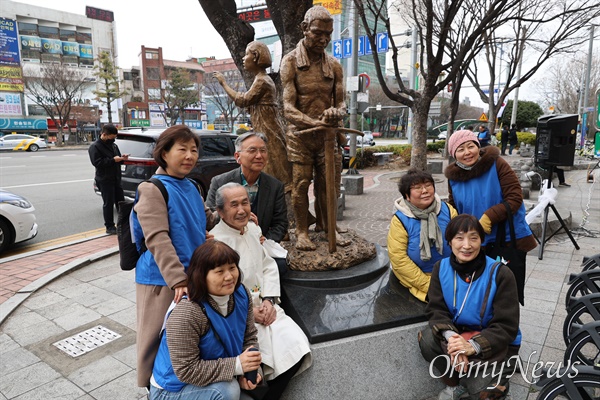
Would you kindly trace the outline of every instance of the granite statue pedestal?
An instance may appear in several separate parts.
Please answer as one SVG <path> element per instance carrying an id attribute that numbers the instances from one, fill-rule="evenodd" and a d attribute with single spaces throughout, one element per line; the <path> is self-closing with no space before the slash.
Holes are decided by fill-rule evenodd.
<path id="1" fill-rule="evenodd" d="M 289 271 L 282 279 L 282 304 L 287 314 L 295 320 L 309 338 L 313 355 L 313 367 L 291 380 L 283 400 L 340 399 L 356 398 L 365 399 L 402 398 L 411 399 L 424 399 L 437 393 L 443 387 L 429 375 L 429 365 L 421 357 L 417 341 L 417 333 L 427 326 L 424 311 L 426 305 L 410 295 L 407 289 L 401 286 L 389 268 L 388 252 L 376 245 L 378 257 L 346 270 L 318 272 Z"/>

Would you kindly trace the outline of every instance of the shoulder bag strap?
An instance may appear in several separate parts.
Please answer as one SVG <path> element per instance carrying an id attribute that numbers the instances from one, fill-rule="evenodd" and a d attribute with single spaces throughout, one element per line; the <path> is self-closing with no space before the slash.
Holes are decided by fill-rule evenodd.
<path id="1" fill-rule="evenodd" d="M 491 290 L 492 280 L 493 280 L 494 272 L 501 264 L 501 262 L 495 262 L 490 270 L 489 279 L 484 298 L 480 312 L 480 328 L 483 329 L 483 320 L 489 299 L 489 295 Z"/>
<path id="2" fill-rule="evenodd" d="M 511 240 L 511 244 L 513 248 L 516 248 L 516 235 L 514 225 L 514 219 L 510 206 L 507 201 L 503 201 L 504 206 L 505 205 L 507 212 L 507 220 L 509 225 Z"/>

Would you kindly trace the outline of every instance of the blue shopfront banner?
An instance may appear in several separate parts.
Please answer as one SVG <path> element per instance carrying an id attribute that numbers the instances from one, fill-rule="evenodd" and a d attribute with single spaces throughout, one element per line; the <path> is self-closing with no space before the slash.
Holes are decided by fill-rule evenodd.
<path id="1" fill-rule="evenodd" d="M 42 43 L 41 38 L 37 36 L 21 35 L 20 34 L 21 49 L 24 51 L 28 50 L 41 52 L 42 50 Z"/>
<path id="2" fill-rule="evenodd" d="M 93 59 L 93 46 L 88 44 L 79 44 L 79 51 L 80 49 L 79 57 L 82 58 L 89 59 Z"/>
<path id="3" fill-rule="evenodd" d="M 0 18 L 0 64 L 9 65 L 20 65 L 19 49 L 18 45 L 17 26 L 16 21 L 12 20 L 13 19 Z"/>
<path id="4" fill-rule="evenodd" d="M 0 118 L 0 129 L 5 130 L 13 129 L 18 130 L 29 130 L 27 129 L 36 130 L 48 130 L 47 119 L 33 119 L 11 118 Z"/>
<path id="5" fill-rule="evenodd" d="M 80 50 L 79 43 L 68 41 L 63 41 L 62 44 L 62 55 L 79 56 L 80 54 Z"/>
<path id="6" fill-rule="evenodd" d="M 56 39 L 51 39 L 43 38 L 41 39 L 42 43 L 42 53 L 57 54 L 62 54 L 62 43 L 60 40 Z"/>

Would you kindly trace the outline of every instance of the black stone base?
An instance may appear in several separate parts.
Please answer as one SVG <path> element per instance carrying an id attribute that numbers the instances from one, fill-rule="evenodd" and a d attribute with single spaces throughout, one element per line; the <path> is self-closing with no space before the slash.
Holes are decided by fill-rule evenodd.
<path id="1" fill-rule="evenodd" d="M 288 315 L 296 321 L 303 330 L 312 344 L 426 321 L 424 313 L 425 304 L 416 299 L 398 281 L 389 268 L 388 252 L 377 245 L 377 257 L 354 267 L 339 271 L 307 272 L 289 271 L 282 278 L 282 305 Z"/>

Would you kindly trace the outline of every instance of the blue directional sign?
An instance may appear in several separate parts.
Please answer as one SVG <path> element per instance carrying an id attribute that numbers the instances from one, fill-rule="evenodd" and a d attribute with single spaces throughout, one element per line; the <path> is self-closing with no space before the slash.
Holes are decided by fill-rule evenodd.
<path id="1" fill-rule="evenodd" d="M 332 46 L 333 56 L 336 58 L 341 59 L 342 57 L 342 40 L 336 40 L 332 41 Z"/>
<path id="2" fill-rule="evenodd" d="M 389 45 L 388 34 L 384 32 L 382 33 L 377 33 L 376 37 L 377 53 L 387 52 L 389 48 Z"/>
<path id="3" fill-rule="evenodd" d="M 365 37 L 365 53 L 366 55 L 370 55 L 373 53 L 373 49 L 372 48 L 371 43 L 368 37 Z"/>
<path id="4" fill-rule="evenodd" d="M 352 55 L 352 38 L 344 38 L 343 41 L 343 58 L 350 58 Z"/>
<path id="5" fill-rule="evenodd" d="M 358 47 L 357 52 L 358 56 L 364 56 L 365 54 L 365 42 L 369 40 L 368 39 L 367 37 L 363 35 L 358 38 Z"/>

